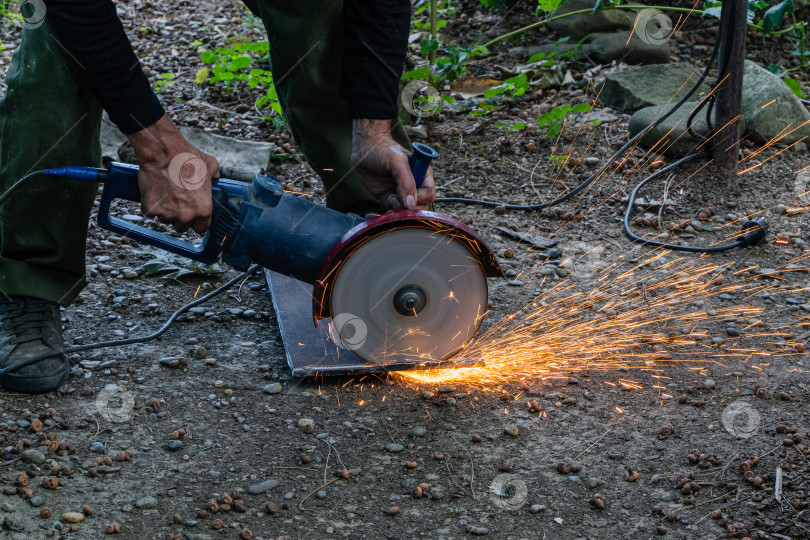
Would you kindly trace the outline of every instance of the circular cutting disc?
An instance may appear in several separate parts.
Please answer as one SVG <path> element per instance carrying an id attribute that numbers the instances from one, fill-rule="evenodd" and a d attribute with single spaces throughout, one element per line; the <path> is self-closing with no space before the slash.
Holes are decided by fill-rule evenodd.
<path id="1" fill-rule="evenodd" d="M 465 246 L 450 235 L 421 227 L 404 227 L 390 230 L 370 238 L 351 253 L 340 269 L 331 293 L 331 309 L 333 326 L 344 346 L 368 362 L 384 364 L 406 361 L 416 363 L 445 360 L 454 354 L 476 334 L 487 308 L 487 281 L 479 262 Z M 402 298 L 417 298 L 418 312 L 403 315 Z"/>

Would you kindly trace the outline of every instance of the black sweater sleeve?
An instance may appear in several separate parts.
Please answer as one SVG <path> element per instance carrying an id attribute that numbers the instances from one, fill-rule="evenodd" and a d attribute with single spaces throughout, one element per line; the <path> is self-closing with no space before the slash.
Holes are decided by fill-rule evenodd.
<path id="1" fill-rule="evenodd" d="M 344 8 L 345 24 L 345 47 L 341 83 L 341 95 L 348 103 L 350 115 L 354 118 L 389 119 L 394 118 L 398 115 L 397 101 L 399 81 L 403 70 L 409 33 L 411 4 L 409 0 L 345 0 Z"/>
<path id="2" fill-rule="evenodd" d="M 165 111 L 152 90 L 127 37 L 112 0 L 45 0 L 46 10 L 46 22 L 58 44 L 75 65 L 78 74 L 86 83 L 116 125 L 125 133 L 133 133 L 153 124 L 161 118 Z"/>

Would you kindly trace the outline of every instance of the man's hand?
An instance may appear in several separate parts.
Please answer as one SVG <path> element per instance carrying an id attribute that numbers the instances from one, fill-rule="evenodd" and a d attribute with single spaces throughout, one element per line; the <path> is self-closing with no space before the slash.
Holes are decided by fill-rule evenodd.
<path id="1" fill-rule="evenodd" d="M 191 228 L 201 235 L 210 228 L 212 210 L 211 179 L 219 177 L 218 161 L 213 157 L 200 151 L 187 142 L 168 116 L 164 115 L 158 122 L 140 131 L 128 135 L 140 164 L 138 181 L 142 197 L 142 209 L 148 216 L 156 216 L 162 223 L 170 224 L 177 230 L 182 232 Z"/>
<path id="2" fill-rule="evenodd" d="M 390 132 L 390 120 L 362 119 L 353 119 L 353 146 L 351 159 L 352 165 L 365 186 L 380 203 L 382 207 L 390 206 L 394 209 L 427 209 L 427 205 L 435 200 L 436 192 L 432 168 L 428 169 L 421 188 L 417 190 L 408 162 L 410 153 L 392 139 Z"/>

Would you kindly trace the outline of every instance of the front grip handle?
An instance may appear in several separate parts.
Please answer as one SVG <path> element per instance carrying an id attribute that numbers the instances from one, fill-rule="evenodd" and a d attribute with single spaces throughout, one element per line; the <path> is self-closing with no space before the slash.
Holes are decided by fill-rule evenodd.
<path id="1" fill-rule="evenodd" d="M 219 257 L 221 247 L 215 242 L 211 240 L 210 232 L 206 233 L 200 244 L 196 245 L 124 220 L 115 217 L 111 217 L 109 213 L 112 202 L 117 199 L 121 199 L 136 202 L 141 202 L 141 195 L 138 183 L 138 166 L 119 163 L 112 163 L 105 181 L 97 216 L 97 223 L 102 228 L 136 240 L 141 243 L 157 247 L 205 264 L 211 264 Z"/>

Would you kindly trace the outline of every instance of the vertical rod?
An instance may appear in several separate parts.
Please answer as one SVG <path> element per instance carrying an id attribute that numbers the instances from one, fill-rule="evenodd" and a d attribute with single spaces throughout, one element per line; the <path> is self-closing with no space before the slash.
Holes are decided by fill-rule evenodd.
<path id="1" fill-rule="evenodd" d="M 721 39 L 718 64 L 718 76 L 719 86 L 717 90 L 714 124 L 719 133 L 715 136 L 715 145 L 713 149 L 713 162 L 721 171 L 736 172 L 738 163 L 740 131 L 740 120 L 742 101 L 743 76 L 747 23 L 747 0 L 724 0 L 721 10 L 721 27 L 727 31 L 719 33 Z"/>

